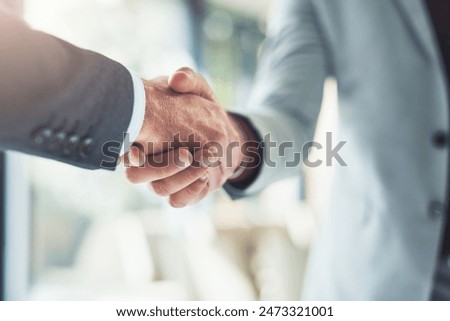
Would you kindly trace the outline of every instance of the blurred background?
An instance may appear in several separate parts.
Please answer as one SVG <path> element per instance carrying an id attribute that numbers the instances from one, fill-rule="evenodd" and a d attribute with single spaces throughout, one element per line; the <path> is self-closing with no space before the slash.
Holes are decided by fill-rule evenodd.
<path id="1" fill-rule="evenodd" d="M 171 209 L 164 200 L 155 197 L 144 187 L 127 184 L 121 167 L 113 173 L 105 171 L 86 171 L 51 161 L 9 153 L 6 159 L 8 165 L 4 180 L 7 195 L 6 220 L 2 227 L 6 230 L 5 298 L 15 300 L 136 300 L 295 300 L 300 298 L 304 272 L 309 250 L 327 202 L 331 168 L 321 167 L 306 170 L 299 176 L 269 187 L 259 195 L 246 200 L 232 201 L 222 192 L 218 192 L 197 206 L 179 210 Z M 273 1 L 267 0 L 33 0 L 23 0 L 23 15 L 32 27 L 55 35 L 79 46 L 96 51 L 118 61 L 147 79 L 169 73 L 184 65 L 205 73 L 224 108 L 244 110 L 256 68 L 268 14 Z M 316 139 L 321 142 L 326 131 L 331 131 L 336 122 L 337 99 L 335 82 L 330 78 L 324 87 L 324 100 Z"/>

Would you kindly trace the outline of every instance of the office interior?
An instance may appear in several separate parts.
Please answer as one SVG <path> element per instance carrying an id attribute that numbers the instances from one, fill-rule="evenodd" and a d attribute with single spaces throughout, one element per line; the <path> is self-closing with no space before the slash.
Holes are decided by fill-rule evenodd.
<path id="1" fill-rule="evenodd" d="M 127 182 L 122 167 L 114 171 L 87 171 L 48 160 L 7 152 L 0 156 L 0 177 L 1 231 L 3 251 L 1 258 L 1 298 L 5 300 L 296 300 L 300 298 L 305 267 L 310 247 L 327 203 L 333 167 L 320 166 L 299 171 L 299 176 L 274 184 L 250 199 L 233 201 L 223 192 L 217 192 L 199 204 L 183 209 L 172 209 L 163 200 L 151 194 L 145 186 L 132 186 Z M 225 108 L 244 110 L 264 38 L 267 16 L 273 0 L 233 0 L 25 0 L 12 2 L 32 27 L 55 35 L 82 47 L 99 52 L 120 62 L 144 77 L 151 78 L 171 73 L 181 66 L 189 66 L 205 75 Z M 323 105 L 315 140 L 325 141 L 325 132 L 333 130 L 337 120 L 337 93 L 335 81 L 329 78 L 325 83 Z"/>

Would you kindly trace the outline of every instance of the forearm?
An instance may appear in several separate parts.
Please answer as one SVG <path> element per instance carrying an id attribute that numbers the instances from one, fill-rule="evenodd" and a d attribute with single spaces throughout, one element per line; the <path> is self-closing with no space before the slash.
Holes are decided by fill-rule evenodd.
<path id="1" fill-rule="evenodd" d="M 266 112 L 256 113 L 244 113 L 242 114 L 255 132 L 262 139 L 260 164 L 257 169 L 257 175 L 246 181 L 246 185 L 235 184 L 232 182 L 227 182 L 224 187 L 225 191 L 234 199 L 250 196 L 257 193 L 270 184 L 288 177 L 293 177 L 300 174 L 301 168 L 301 158 L 303 144 L 310 135 L 304 129 L 301 123 L 293 117 L 287 117 L 275 111 L 270 113 Z"/>
<path id="2" fill-rule="evenodd" d="M 60 161 L 87 168 L 100 168 L 103 156 L 102 146 L 106 143 L 114 140 L 120 145 L 131 118 L 133 103 L 133 83 L 129 72 L 121 65 L 101 55 L 77 47 L 47 34 L 30 29 L 24 22 L 0 9 L 0 50 L 2 57 L 0 64 L 0 109 L 2 116 L 0 120 L 0 148 L 15 150 Z"/>

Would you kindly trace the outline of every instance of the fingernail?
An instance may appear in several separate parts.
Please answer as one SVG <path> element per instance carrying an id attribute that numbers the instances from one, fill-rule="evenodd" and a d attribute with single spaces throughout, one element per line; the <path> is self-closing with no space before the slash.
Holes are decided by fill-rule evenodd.
<path id="1" fill-rule="evenodd" d="M 207 181 L 209 177 L 209 173 L 208 172 L 206 173 L 200 177 L 200 180 L 203 181 Z"/>
<path id="2" fill-rule="evenodd" d="M 180 167 L 184 168 L 188 167 L 192 164 L 193 160 L 193 155 L 187 150 L 186 149 L 186 153 L 182 153 L 179 155 L 179 159 L 181 164 L 180 164 L 181 166 Z"/>
<path id="3" fill-rule="evenodd" d="M 132 148 L 131 148 L 128 153 L 128 157 L 130 164 L 130 166 L 134 167 L 138 167 L 141 166 L 140 162 L 140 152 L 138 149 Z"/>

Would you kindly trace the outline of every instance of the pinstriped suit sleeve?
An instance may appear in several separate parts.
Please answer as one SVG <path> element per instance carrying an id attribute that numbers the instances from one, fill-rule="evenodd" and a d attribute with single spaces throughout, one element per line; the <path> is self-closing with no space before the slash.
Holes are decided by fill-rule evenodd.
<path id="1" fill-rule="evenodd" d="M 286 148 L 283 153 L 277 148 L 268 148 L 266 141 L 263 155 L 264 161 L 260 173 L 254 182 L 245 190 L 238 189 L 227 183 L 224 188 L 233 198 L 239 198 L 257 192 L 267 185 L 281 179 L 299 174 L 300 166 L 288 168 L 285 163 L 294 160 L 294 152 L 301 153 L 303 145 L 307 142 L 312 141 L 320 108 L 323 90 L 323 85 L 328 68 L 324 43 L 313 8 L 313 1 L 305 0 L 282 0 L 277 2 L 269 21 L 268 34 L 252 92 L 248 104 L 248 112 L 242 113 L 251 123 L 262 139 L 270 134 L 270 140 L 279 146 L 284 142 L 293 142 L 293 148 Z"/>

